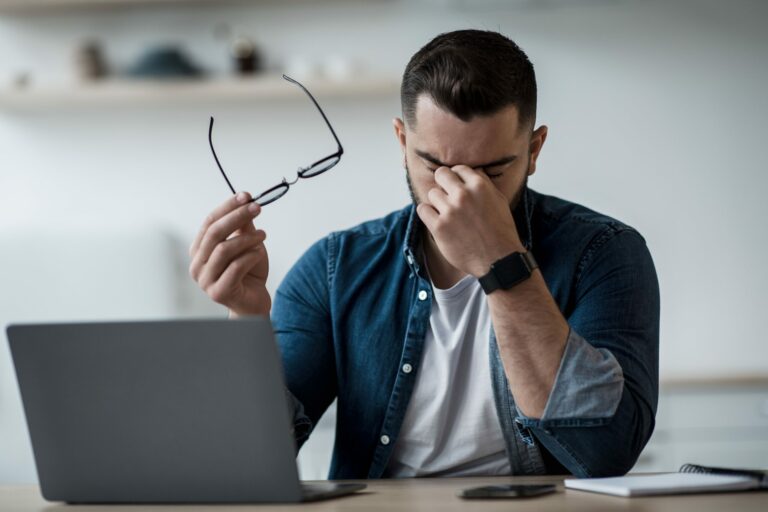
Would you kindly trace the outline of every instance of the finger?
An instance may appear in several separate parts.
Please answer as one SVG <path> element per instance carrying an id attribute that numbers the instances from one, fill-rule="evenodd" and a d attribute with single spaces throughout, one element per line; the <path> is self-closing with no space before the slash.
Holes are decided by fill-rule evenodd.
<path id="1" fill-rule="evenodd" d="M 210 226 L 212 224 L 226 214 L 251 200 L 250 194 L 246 192 L 241 192 L 230 197 L 223 203 L 217 207 L 206 217 L 189 250 L 190 257 L 194 256 L 198 249 L 205 233 Z"/>
<path id="2" fill-rule="evenodd" d="M 456 172 L 447 167 L 440 167 L 435 172 L 435 182 L 443 188 L 447 192 L 449 196 L 457 194 L 460 191 L 464 189 L 464 182 Z"/>
<path id="3" fill-rule="evenodd" d="M 438 212 L 432 205 L 421 202 L 417 207 L 417 213 L 419 217 L 430 232 L 432 232 L 434 226 L 438 220 L 439 216 Z"/>
<path id="4" fill-rule="evenodd" d="M 450 206 L 448 194 L 441 188 L 437 187 L 433 187 L 428 191 L 427 196 L 430 204 L 437 212 L 442 213 L 446 212 Z"/>
<path id="5" fill-rule="evenodd" d="M 266 249 L 264 245 L 260 245 L 259 247 L 245 252 L 233 261 L 222 274 L 215 286 L 228 291 L 235 289 L 238 284 L 242 282 L 245 277 L 253 268 L 262 263 L 263 259 L 267 257 Z"/>
<path id="6" fill-rule="evenodd" d="M 247 223 L 241 227 L 237 229 L 231 234 L 229 238 L 245 234 L 253 234 L 259 231 L 255 226 L 252 219 L 252 221 Z M 261 208 L 261 205 L 258 206 Z M 260 215 L 260 210 L 259 213 Z"/>
<path id="7" fill-rule="evenodd" d="M 476 186 L 487 181 L 490 182 L 490 180 L 484 172 L 477 170 L 465 165 L 459 165 L 451 168 L 451 170 L 457 174 L 465 184 Z"/>
<path id="8" fill-rule="evenodd" d="M 255 233 L 256 229 L 253 225 L 253 219 L 261 212 L 261 207 L 255 201 L 241 206 L 225 215 L 211 224 L 205 232 L 197 250 L 193 257 L 193 265 L 200 267 L 207 262 L 211 254 L 217 245 L 227 239 L 239 229 L 249 233 Z"/>
<path id="9" fill-rule="evenodd" d="M 231 238 L 218 244 L 211 255 L 209 259 L 200 270 L 198 282 L 201 288 L 205 289 L 213 283 L 218 280 L 229 264 L 246 251 L 255 249 L 263 243 L 267 234 L 259 229 L 256 233 L 239 235 Z"/>

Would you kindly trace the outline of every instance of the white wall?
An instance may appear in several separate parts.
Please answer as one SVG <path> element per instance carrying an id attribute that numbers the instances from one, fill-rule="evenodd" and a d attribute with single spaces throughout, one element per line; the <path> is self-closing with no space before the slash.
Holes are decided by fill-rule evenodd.
<path id="1" fill-rule="evenodd" d="M 762 257 L 766 249 L 766 157 L 764 152 L 768 41 L 762 28 L 768 12 L 765 2 L 740 0 L 729 2 L 682 0 L 615 1 L 431 2 L 254 2 L 253 6 L 199 6 L 0 17 L 0 85 L 6 85 L 18 71 L 30 71 L 36 84 L 71 82 L 69 67 L 73 45 L 85 37 L 100 37 L 118 69 L 129 65 L 149 43 L 180 42 L 200 63 L 220 74 L 225 71 L 223 43 L 213 37 L 214 26 L 225 22 L 260 42 L 273 68 L 297 55 L 320 60 L 336 54 L 359 60 L 369 70 L 399 74 L 412 53 L 438 32 L 467 27 L 498 29 L 518 41 L 536 65 L 540 89 L 539 120 L 551 129 L 532 188 L 583 203 L 634 225 L 646 236 L 658 269 L 662 292 L 661 376 L 667 377 L 704 376 L 768 372 L 762 320 L 768 276 Z M 305 101 L 284 100 L 246 104 L 203 104 L 186 107 L 108 107 L 0 113 L 0 267 L 11 264 L 4 252 L 16 240 L 3 232 L 66 233 L 96 224 L 105 236 L 150 226 L 180 239 L 179 260 L 205 214 L 228 193 L 207 150 L 207 115 L 217 115 L 217 148 L 237 187 L 259 192 L 333 146 L 316 114 Z M 284 199 L 266 209 L 259 222 L 267 231 L 272 266 L 271 289 L 312 240 L 405 205 L 408 199 L 390 120 L 398 114 L 398 98 L 389 97 L 320 99 L 346 148 L 343 163 L 325 176 L 298 184 Z M 0 433 L 24 431 L 6 347 L 0 351 Z M 20 263 L 15 272 L 34 277 L 51 270 L 65 272 L 52 245 L 41 257 Z M 13 310 L 0 311 L 0 323 L 49 314 L 31 296 Z M 194 292 L 171 309 L 176 314 L 221 314 Z M 135 296 L 100 310 L 100 316 L 148 316 Z M 135 264 L 131 248 L 117 267 L 134 265 L 133 274 L 153 279 L 157 270 Z M 1 282 L 0 293 L 8 304 L 21 294 L 20 285 Z M 0 472 L 5 480 L 29 478 L 18 463 Z M 71 316 L 90 319 L 91 303 L 85 297 Z M 87 242 L 77 246 L 88 254 Z"/>

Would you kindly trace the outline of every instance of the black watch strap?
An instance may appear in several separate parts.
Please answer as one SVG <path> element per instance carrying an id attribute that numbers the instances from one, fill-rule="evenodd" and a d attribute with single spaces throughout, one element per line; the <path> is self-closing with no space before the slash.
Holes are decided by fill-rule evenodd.
<path id="1" fill-rule="evenodd" d="M 521 282 L 529 278 L 538 265 L 530 251 L 522 253 L 520 252 L 515 252 L 505 257 L 500 259 L 492 264 L 489 272 L 485 275 L 479 278 L 479 282 L 485 293 L 489 294 L 498 289 L 509 289 Z"/>

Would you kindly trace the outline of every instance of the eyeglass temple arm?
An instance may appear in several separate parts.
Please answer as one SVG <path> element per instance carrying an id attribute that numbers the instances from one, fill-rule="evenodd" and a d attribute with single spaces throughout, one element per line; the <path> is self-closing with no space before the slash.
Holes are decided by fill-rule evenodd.
<path id="1" fill-rule="evenodd" d="M 212 133 L 214 122 L 213 115 L 210 119 L 208 139 L 209 137 L 209 144 L 213 155 L 219 169 L 226 182 L 233 194 L 237 194 L 235 190 L 228 178 L 219 160 L 213 145 L 212 137 Z"/>
<path id="2" fill-rule="evenodd" d="M 338 154 L 341 155 L 344 151 L 339 139 L 336 134 L 333 128 L 326 115 L 316 100 L 313 96 L 302 84 L 288 76 L 283 73 L 282 78 L 300 87 L 309 97 L 319 111 L 337 143 L 338 147 Z"/>

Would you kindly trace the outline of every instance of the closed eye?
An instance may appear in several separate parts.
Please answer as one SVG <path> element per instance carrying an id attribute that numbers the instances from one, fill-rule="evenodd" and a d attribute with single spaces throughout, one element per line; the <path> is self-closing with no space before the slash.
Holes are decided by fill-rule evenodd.
<path id="1" fill-rule="evenodd" d="M 503 175 L 503 170 L 517 159 L 517 155 L 510 155 L 488 162 L 484 165 L 479 165 L 478 168 L 483 170 L 491 179 L 497 179 Z M 417 156 L 421 158 L 428 170 L 434 173 L 439 166 L 449 166 L 442 162 L 428 152 L 417 149 L 415 151 Z"/>
<path id="2" fill-rule="evenodd" d="M 499 165 L 497 166 L 491 166 L 483 168 L 479 168 L 491 179 L 497 179 L 504 175 L 503 168 L 507 165 Z"/>
<path id="3" fill-rule="evenodd" d="M 502 166 L 498 166 L 488 167 L 482 169 L 486 174 L 486 175 L 492 179 L 495 179 L 500 177 L 504 174 L 504 172 L 499 170 L 504 168 L 503 164 Z"/>
<path id="4" fill-rule="evenodd" d="M 497 169 L 505 166 L 493 166 L 495 167 L 481 169 L 489 178 L 493 179 L 497 179 L 503 176 L 504 172 L 493 172 L 488 169 Z M 437 167 L 432 168 L 431 166 L 427 168 L 430 172 L 435 173 L 437 169 Z"/>

